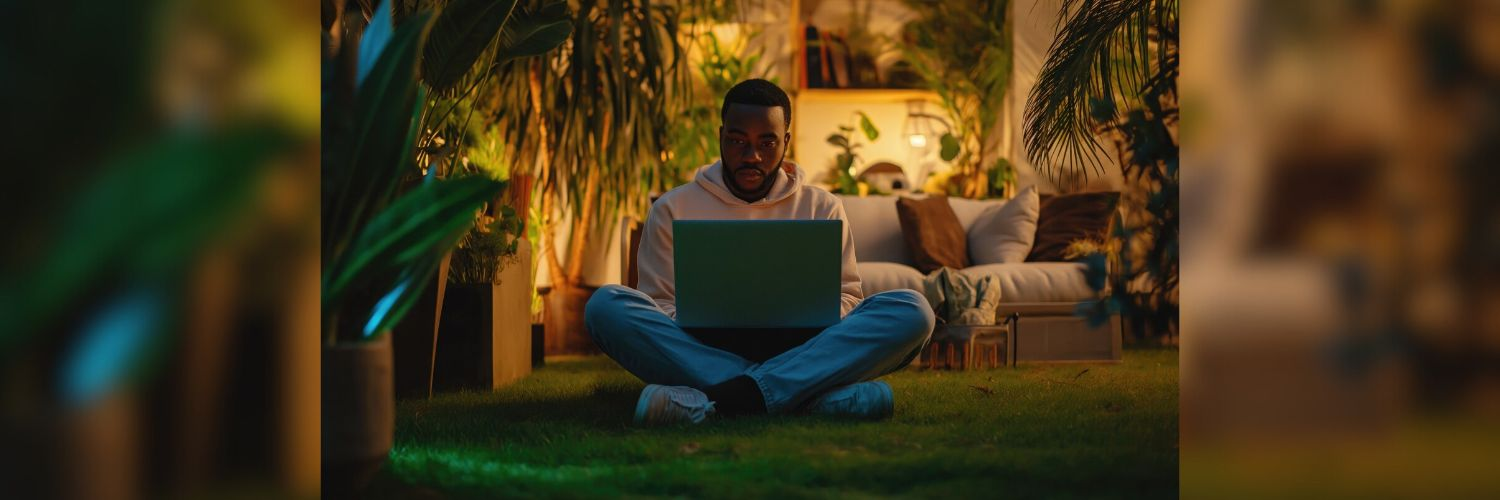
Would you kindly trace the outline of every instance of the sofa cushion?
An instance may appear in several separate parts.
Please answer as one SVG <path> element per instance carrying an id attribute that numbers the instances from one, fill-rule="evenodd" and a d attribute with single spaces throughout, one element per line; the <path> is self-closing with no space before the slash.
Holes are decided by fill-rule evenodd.
<path id="1" fill-rule="evenodd" d="M 984 211 L 968 230 L 968 244 L 972 264 L 977 265 L 1016 262 L 1023 262 L 1031 250 L 1035 239 L 1040 206 L 1039 196 L 1034 185 L 1021 191 L 1016 197 L 1005 203 L 992 206 Z"/>
<path id="2" fill-rule="evenodd" d="M 948 202 L 966 233 L 976 223 L 985 212 L 996 207 L 1006 204 L 1005 200 L 977 200 L 953 197 L 948 197 Z"/>
<path id="3" fill-rule="evenodd" d="M 986 275 L 996 276 L 1000 280 L 1002 303 L 1027 303 L 1072 302 L 1097 299 L 1099 294 L 1088 286 L 1085 277 L 1085 264 L 1068 262 L 1024 262 L 981 265 L 964 269 L 959 273 L 978 279 Z"/>
<path id="4" fill-rule="evenodd" d="M 968 267 L 967 236 L 947 197 L 936 196 L 921 199 L 903 197 L 897 200 L 897 211 L 903 236 L 915 267 L 924 274 L 943 267 L 959 269 Z"/>
<path id="5" fill-rule="evenodd" d="M 891 262 L 912 265 L 912 259 L 903 237 L 896 207 L 896 196 L 871 196 L 867 197 L 839 196 L 844 209 L 856 250 L 857 260 L 861 262 Z"/>
<path id="6" fill-rule="evenodd" d="M 911 266 L 889 262 L 858 262 L 857 267 L 862 283 L 862 290 L 867 298 L 879 292 L 901 289 L 911 289 L 919 292 L 923 291 L 924 275 Z"/>
<path id="7" fill-rule="evenodd" d="M 1042 200 L 1034 244 L 1025 261 L 1030 262 L 1067 261 L 1064 255 L 1069 245 L 1075 240 L 1088 239 L 1101 239 L 1105 237 L 1114 215 L 1119 192 L 1101 192 L 1054 196 Z"/>

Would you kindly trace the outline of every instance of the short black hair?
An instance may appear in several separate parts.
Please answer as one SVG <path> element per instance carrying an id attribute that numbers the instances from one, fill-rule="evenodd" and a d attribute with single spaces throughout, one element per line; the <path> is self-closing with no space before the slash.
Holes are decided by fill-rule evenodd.
<path id="1" fill-rule="evenodd" d="M 721 122 L 725 117 L 730 104 L 743 104 L 769 107 L 774 106 L 782 108 L 787 127 L 790 128 L 792 115 L 790 99 L 782 89 L 772 82 L 762 79 L 749 79 L 736 84 L 726 93 L 721 111 Z"/>

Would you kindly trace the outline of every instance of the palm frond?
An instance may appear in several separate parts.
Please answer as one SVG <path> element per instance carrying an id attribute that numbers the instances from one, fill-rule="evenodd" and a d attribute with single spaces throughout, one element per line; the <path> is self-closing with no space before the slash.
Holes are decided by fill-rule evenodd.
<path id="1" fill-rule="evenodd" d="M 1177 2 L 1172 0 L 1064 0 L 1060 17 L 1065 20 L 1048 53 L 1037 84 L 1030 93 L 1025 110 L 1023 140 L 1028 158 L 1048 177 L 1055 179 L 1063 169 L 1077 169 L 1086 177 L 1092 172 L 1103 174 L 1104 166 L 1100 156 L 1107 152 L 1094 136 L 1094 126 L 1100 121 L 1108 123 L 1118 119 L 1116 102 L 1132 108 L 1142 106 L 1146 87 L 1157 74 L 1176 64 L 1164 55 L 1175 50 L 1175 41 L 1154 41 L 1166 28 L 1175 33 Z M 1157 58 L 1152 55 L 1152 43 L 1157 43 Z"/>

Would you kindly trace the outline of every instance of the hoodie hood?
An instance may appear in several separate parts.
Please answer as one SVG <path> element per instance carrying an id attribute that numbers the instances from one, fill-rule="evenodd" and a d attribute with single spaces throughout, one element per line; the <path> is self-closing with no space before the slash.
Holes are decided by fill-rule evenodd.
<path id="1" fill-rule="evenodd" d="M 734 195 L 724 181 L 722 161 L 718 161 L 699 168 L 694 176 L 694 182 L 726 204 L 736 206 L 766 206 L 773 205 L 792 196 L 801 190 L 806 176 L 802 168 L 793 161 L 785 160 L 779 173 L 775 175 L 772 188 L 765 198 L 749 203 Z"/>

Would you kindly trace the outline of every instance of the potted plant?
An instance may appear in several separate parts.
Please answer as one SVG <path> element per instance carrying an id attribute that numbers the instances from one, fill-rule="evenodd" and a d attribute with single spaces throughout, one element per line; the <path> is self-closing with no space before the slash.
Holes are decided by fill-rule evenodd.
<path id="1" fill-rule="evenodd" d="M 863 145 L 857 142 L 853 134 L 855 127 L 848 125 L 838 125 L 839 131 L 829 135 L 825 140 L 830 144 L 843 150 L 834 159 L 824 177 L 824 182 L 832 185 L 830 191 L 841 194 L 866 196 L 870 186 L 856 180 L 854 163 L 860 158 L 855 151 Z M 860 128 L 866 138 L 874 142 L 879 136 L 879 132 L 867 115 L 861 111 L 856 111 Z"/>
<path id="2" fill-rule="evenodd" d="M 480 215 L 452 253 L 452 263 L 448 277 L 449 285 L 438 338 L 433 386 L 435 390 L 472 389 L 489 390 L 530 371 L 530 295 L 529 264 L 525 259 L 529 244 L 524 238 L 524 223 L 512 206 L 500 205 L 493 215 L 486 213 Z M 520 272 L 504 272 L 513 269 Z"/>
<path id="3" fill-rule="evenodd" d="M 448 3 L 439 16 L 425 10 L 404 15 L 399 23 L 393 22 L 393 10 L 380 3 L 372 10 L 368 27 L 361 25 L 361 15 L 341 15 L 326 39 L 343 40 L 325 52 L 324 71 L 322 167 L 322 200 L 323 432 L 324 491 L 331 496 L 353 495 L 384 461 L 393 439 L 394 399 L 390 329 L 408 313 L 439 268 L 440 262 L 472 223 L 475 211 L 502 192 L 505 183 L 485 176 L 439 177 L 439 169 L 421 169 L 416 147 L 429 91 L 444 92 L 464 79 L 447 77 L 466 74 L 482 54 L 523 46 L 536 31 L 517 25 L 507 37 L 498 37 L 515 3 L 460 0 Z M 419 69 L 429 85 L 418 82 Z"/>

